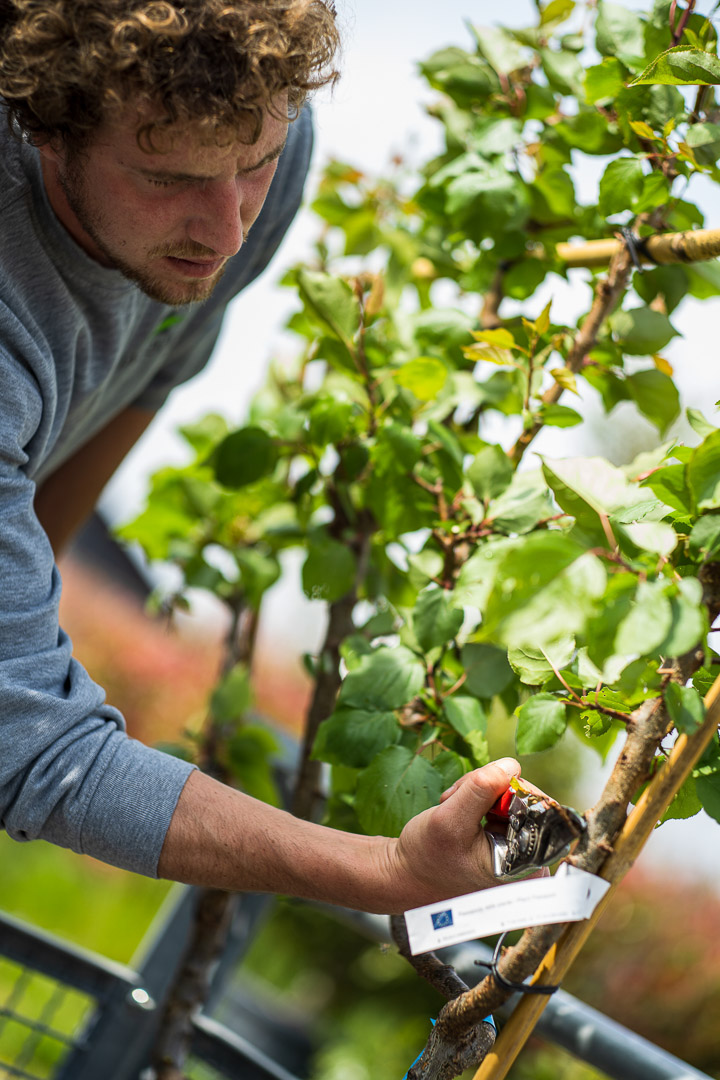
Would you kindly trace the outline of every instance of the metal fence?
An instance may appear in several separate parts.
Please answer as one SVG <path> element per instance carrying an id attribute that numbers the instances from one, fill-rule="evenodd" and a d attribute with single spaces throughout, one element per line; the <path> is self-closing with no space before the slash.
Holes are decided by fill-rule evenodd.
<path id="1" fill-rule="evenodd" d="M 195 890 L 179 888 L 171 893 L 150 933 L 141 962 L 135 970 L 70 945 L 8 916 L 0 915 L 0 1080 L 151 1080 L 147 1066 L 162 1004 L 173 979 L 190 930 Z M 709 1080 L 703 1074 L 561 991 L 550 1000 L 536 1032 L 616 1080 Z M 257 1037 L 253 1041 L 203 1013 L 196 1017 L 187 1075 L 192 1080 L 295 1080 L 307 1074 L 307 1055 L 294 1054 L 281 1021 L 264 1020 L 247 1025 Z M 225 955 L 216 972 L 210 999 L 217 999 L 228 976 L 252 940 L 270 897 L 242 896 Z M 387 919 L 324 906 L 327 917 L 342 920 L 367 939 L 388 941 Z M 469 983 L 479 978 L 475 960 L 487 958 L 489 950 L 479 943 L 446 950 L 447 956 Z M 514 1008 L 512 1000 L 501 1010 L 500 1021 Z"/>

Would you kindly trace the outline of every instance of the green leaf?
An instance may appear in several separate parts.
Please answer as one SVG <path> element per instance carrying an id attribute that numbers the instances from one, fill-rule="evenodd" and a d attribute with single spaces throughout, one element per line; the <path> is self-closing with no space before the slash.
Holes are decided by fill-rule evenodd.
<path id="1" fill-rule="evenodd" d="M 266 431 L 258 427 L 248 426 L 230 434 L 217 446 L 213 458 L 213 463 L 217 480 L 226 487 L 237 489 L 248 485 L 269 475 L 273 472 L 278 459 L 278 450 L 274 441 Z"/>
<path id="2" fill-rule="evenodd" d="M 473 732 L 479 732 L 484 735 L 487 730 L 487 718 L 484 710 L 478 698 L 467 695 L 455 694 L 443 698 L 443 709 L 444 717 L 454 730 L 464 737 Z"/>
<path id="3" fill-rule="evenodd" d="M 663 814 L 660 823 L 675 819 L 687 819 L 694 816 L 702 810 L 703 806 L 697 792 L 697 785 L 694 777 L 690 776 L 684 783 L 672 800 Z"/>
<path id="4" fill-rule="evenodd" d="M 533 686 L 541 685 L 549 680 L 553 675 L 553 664 L 555 669 L 560 670 L 568 664 L 572 657 L 575 650 L 574 638 L 567 638 L 554 643 L 545 650 L 536 649 L 529 645 L 522 648 L 512 648 L 508 650 L 508 661 L 522 683 Z"/>
<path id="5" fill-rule="evenodd" d="M 589 67 L 585 72 L 584 83 L 585 100 L 588 104 L 605 103 L 613 100 L 624 87 L 625 77 L 625 70 L 619 60 L 613 57 L 606 57 L 600 64 Z"/>
<path id="6" fill-rule="evenodd" d="M 569 724 L 571 728 L 581 740 L 597 754 L 604 763 L 617 740 L 621 727 L 620 723 L 615 723 L 607 717 L 593 710 L 582 711 L 577 716 L 578 710 L 572 709 Z"/>
<path id="7" fill-rule="evenodd" d="M 691 509 L 692 497 L 687 485 L 686 468 L 685 464 L 675 464 L 656 469 L 652 474 L 641 481 L 642 487 L 649 487 L 658 498 L 663 502 L 682 513 L 689 513 Z"/>
<path id="8" fill-rule="evenodd" d="M 601 55 L 633 61 L 643 57 L 645 53 L 644 30 L 643 21 L 637 13 L 623 6 L 603 2 L 598 5 L 598 16 L 596 22 L 596 48 Z"/>
<path id="9" fill-rule="evenodd" d="M 680 45 L 669 49 L 654 58 L 651 62 L 629 85 L 631 87 L 646 84 L 686 85 L 720 85 L 720 61 L 718 57 L 699 48 Z"/>
<path id="10" fill-rule="evenodd" d="M 536 532 L 524 538 L 501 558 L 484 614 L 481 632 L 487 638 L 497 635 L 504 644 L 516 647 L 529 645 L 545 647 L 551 642 L 574 632 L 582 626 L 594 607 L 594 598 L 603 592 L 605 585 L 605 571 L 594 555 L 583 554 L 583 548 L 572 538 L 560 532 Z"/>
<path id="11" fill-rule="evenodd" d="M 691 295 L 699 299 L 707 299 L 720 294 L 720 260 L 714 259 L 704 263 L 694 263 L 687 265 L 685 269 L 688 275 Z"/>
<path id="12" fill-rule="evenodd" d="M 620 469 L 601 458 L 576 458 L 567 460 L 543 461 L 543 473 L 561 509 L 575 518 L 579 530 L 593 543 L 607 545 L 607 540 L 599 514 L 611 515 L 617 508 L 633 504 L 637 499 L 637 488 L 628 480 Z"/>
<path id="13" fill-rule="evenodd" d="M 350 286 L 342 279 L 320 272 L 301 269 L 297 275 L 298 290 L 306 307 L 316 320 L 351 351 L 353 338 L 360 325 L 360 310 L 358 302 Z"/>
<path id="14" fill-rule="evenodd" d="M 407 822 L 419 813 L 437 803 L 444 789 L 443 778 L 426 759 L 401 746 L 392 746 L 382 751 L 359 778 L 355 806 L 359 822 L 366 834 L 373 835 L 398 836 Z"/>
<path id="15" fill-rule="evenodd" d="M 432 768 L 439 774 L 444 790 L 449 788 L 471 768 L 470 762 L 453 751 L 445 750 L 432 759 Z"/>
<path id="16" fill-rule="evenodd" d="M 571 392 L 579 396 L 577 386 L 575 374 L 569 368 L 563 367 L 550 369 L 549 373 L 562 388 Z"/>
<path id="17" fill-rule="evenodd" d="M 661 351 L 677 333 L 667 316 L 646 306 L 617 311 L 608 320 L 614 335 L 623 352 L 629 355 L 652 355 Z"/>
<path id="18" fill-rule="evenodd" d="M 463 622 L 463 611 L 451 605 L 451 598 L 446 590 L 433 585 L 420 592 L 412 620 L 412 624 L 418 642 L 423 652 L 428 652 L 435 647 L 445 645 L 455 637 Z"/>
<path id="19" fill-rule="evenodd" d="M 356 559 L 349 547 L 322 533 L 309 538 L 307 557 L 302 570 L 302 583 L 304 592 L 310 599 L 321 600 L 331 603 L 346 595 L 353 588 L 357 571 Z"/>
<path id="20" fill-rule="evenodd" d="M 320 724 L 312 753 L 313 759 L 362 769 L 369 765 L 375 756 L 385 748 L 400 741 L 401 730 L 394 713 L 350 708 L 338 708 L 331 716 Z"/>
<path id="21" fill-rule="evenodd" d="M 702 773 L 696 779 L 696 792 L 703 808 L 709 816 L 720 822 L 720 774 L 714 773 L 706 775 Z"/>
<path id="22" fill-rule="evenodd" d="M 502 349 L 511 349 L 516 348 L 516 343 L 513 334 L 507 329 L 501 327 L 492 329 L 479 331 L 473 331 L 473 337 L 477 342 L 490 345 Z"/>
<path id="23" fill-rule="evenodd" d="M 705 716 L 705 706 L 701 696 L 694 687 L 682 686 L 672 682 L 667 685 L 664 694 L 664 700 L 668 714 L 678 731 L 689 735 L 702 726 Z"/>
<path id="24" fill-rule="evenodd" d="M 385 647 L 378 649 L 369 656 L 363 657 L 358 667 L 346 675 L 339 692 L 338 704 L 346 707 L 376 711 L 387 711 L 400 708 L 412 700 L 425 685 L 425 667 L 407 647 L 399 646 L 393 648 Z"/>
<path id="25" fill-rule="evenodd" d="M 470 731 L 463 736 L 463 740 L 470 750 L 473 761 L 475 767 L 481 767 L 489 762 L 490 758 L 488 742 L 484 733 L 480 731 Z"/>
<path id="26" fill-rule="evenodd" d="M 494 646 L 480 643 L 468 643 L 461 649 L 461 661 L 467 677 L 463 687 L 479 698 L 490 698 L 506 689 L 514 679 L 514 674 L 509 664 L 505 651 Z"/>
<path id="27" fill-rule="evenodd" d="M 238 663 L 224 676 L 214 689 L 210 701 L 210 710 L 214 720 L 220 723 L 232 723 L 241 719 L 249 707 L 252 701 L 252 693 L 248 670 L 246 664 Z"/>
<path id="28" fill-rule="evenodd" d="M 708 633 L 706 610 L 702 602 L 702 587 L 696 578 L 688 577 L 679 581 L 676 595 L 669 595 L 672 621 L 668 634 L 658 647 L 659 654 L 669 657 L 680 657 L 701 643 Z"/>
<path id="29" fill-rule="evenodd" d="M 528 61 L 528 51 L 521 47 L 509 31 L 501 27 L 479 27 L 473 26 L 473 31 L 479 51 L 499 75 L 506 75 L 520 68 L 525 67 Z"/>
<path id="30" fill-rule="evenodd" d="M 693 408 L 687 408 L 686 413 L 687 419 L 694 431 L 704 439 L 718 430 L 716 426 L 709 423 L 706 419 L 701 411 Z"/>
<path id="31" fill-rule="evenodd" d="M 541 9 L 540 26 L 544 28 L 550 27 L 562 22 L 569 18 L 576 6 L 574 0 L 551 0 Z"/>
<path id="32" fill-rule="evenodd" d="M 620 623 L 615 641 L 615 650 L 624 655 L 649 655 L 660 646 L 669 633 L 672 625 L 672 611 L 669 599 L 665 594 L 663 582 L 641 582 L 638 586 L 634 602 L 628 614 Z"/>
<path id="33" fill-rule="evenodd" d="M 482 501 L 494 499 L 507 489 L 514 475 L 514 468 L 506 452 L 498 445 L 491 445 L 482 448 L 475 457 L 467 471 L 467 475 L 478 498 Z"/>
<path id="34" fill-rule="evenodd" d="M 689 535 L 689 549 L 695 556 L 700 556 L 709 561 L 720 555 L 720 513 L 704 514 L 694 525 Z"/>
<path id="35" fill-rule="evenodd" d="M 541 63 L 549 84 L 552 89 L 562 94 L 569 94 L 578 97 L 582 96 L 583 81 L 583 68 L 576 55 L 566 51 L 555 51 L 548 48 L 541 48 L 539 52 Z"/>
<path id="36" fill-rule="evenodd" d="M 518 721 L 516 735 L 516 745 L 518 754 L 536 753 L 550 748 L 561 738 L 567 726 L 566 707 L 563 701 L 548 693 L 539 693 L 529 698 L 517 711 Z"/>
<path id="37" fill-rule="evenodd" d="M 597 611 L 587 624 L 586 637 L 589 658 L 598 668 L 603 669 L 606 663 L 611 661 L 616 652 L 615 644 L 618 628 L 631 611 L 634 602 L 637 580 L 633 574 L 615 574 L 610 577 L 605 593 Z"/>
<path id="38" fill-rule="evenodd" d="M 640 412 L 658 428 L 661 434 L 670 426 L 680 413 L 680 401 L 677 387 L 667 375 L 654 368 L 627 375 L 626 385 Z"/>
<path id="39" fill-rule="evenodd" d="M 716 430 L 703 441 L 693 452 L 687 467 L 687 480 L 698 510 L 714 509 L 720 507 L 720 431 Z"/>
<path id="40" fill-rule="evenodd" d="M 263 596 L 268 589 L 279 579 L 281 571 L 277 558 L 273 555 L 266 554 L 254 548 L 238 548 L 234 553 L 235 561 L 240 571 L 243 593 L 248 604 L 257 611 Z"/>
<path id="41" fill-rule="evenodd" d="M 708 165 L 714 165 L 720 157 L 720 125 L 713 123 L 698 123 L 689 127 L 686 137 L 687 144 L 693 149 L 696 160 L 701 164 Z"/>
<path id="42" fill-rule="evenodd" d="M 693 773 L 696 783 L 696 792 L 702 804 L 703 808 L 711 817 L 720 822 L 720 749 L 717 742 L 713 741 L 701 758 Z"/>
<path id="43" fill-rule="evenodd" d="M 545 425 L 565 428 L 575 426 L 582 422 L 583 418 L 577 411 L 569 407 L 557 404 L 548 404 L 543 406 L 538 414 L 538 419 Z"/>
<path id="44" fill-rule="evenodd" d="M 457 47 L 451 47 L 439 50 L 421 64 L 420 69 L 432 86 L 447 94 L 461 107 L 473 106 L 498 87 L 498 78 L 485 61 Z"/>
<path id="45" fill-rule="evenodd" d="M 639 198 L 643 190 L 644 176 L 641 160 L 635 157 L 619 157 L 609 163 L 600 181 L 599 190 L 598 211 L 606 217 L 632 208 L 635 200 Z"/>
<path id="46" fill-rule="evenodd" d="M 308 414 L 308 437 L 310 442 L 321 447 L 330 444 L 334 444 L 348 437 L 352 433 L 351 419 L 356 410 L 352 402 L 339 401 L 328 395 L 321 398 L 312 405 Z"/>
<path id="47" fill-rule="evenodd" d="M 196 422 L 179 427 L 179 432 L 195 451 L 199 458 L 204 456 L 223 438 L 228 434 L 228 424 L 226 419 L 219 414 L 209 413 Z"/>
<path id="48" fill-rule="evenodd" d="M 277 741 L 267 729 L 257 726 L 245 726 L 233 735 L 228 744 L 228 758 L 234 777 L 244 791 L 251 796 L 274 806 L 280 806 L 280 798 L 274 781 L 271 758 L 279 749 Z"/>
<path id="49" fill-rule="evenodd" d="M 394 373 L 394 380 L 401 386 L 411 391 L 416 398 L 421 401 L 430 401 L 438 395 L 445 385 L 448 375 L 448 370 L 441 360 L 433 357 L 419 357 L 406 363 Z"/>
<path id="50" fill-rule="evenodd" d="M 517 174 L 510 171 L 497 161 L 488 162 L 476 155 L 472 168 L 470 162 L 460 167 L 460 173 L 444 185 L 446 214 L 457 219 L 458 224 L 464 226 L 472 237 L 478 240 L 487 235 L 496 235 L 509 228 L 520 229 L 528 217 L 529 201 L 526 187 Z M 433 182 L 440 183 L 439 173 L 435 175 Z"/>
<path id="51" fill-rule="evenodd" d="M 660 295 L 667 311 L 671 314 L 688 292 L 689 282 L 687 269 L 683 266 L 669 265 L 654 268 L 650 270 L 644 269 L 642 273 L 636 272 L 633 277 L 633 287 L 643 301 L 649 305 Z"/>
<path id="52" fill-rule="evenodd" d="M 494 524 L 495 528 L 503 532 L 515 534 L 523 534 L 529 532 L 539 521 L 548 519 L 553 516 L 555 509 L 542 473 L 539 469 L 516 472 L 509 487 L 496 499 L 492 501 L 488 509 L 488 517 Z"/>
<path id="53" fill-rule="evenodd" d="M 668 555 L 676 548 L 678 541 L 678 536 L 672 526 L 663 522 L 642 521 L 633 523 L 619 525 L 620 529 L 631 541 L 637 548 L 664 556 Z"/>

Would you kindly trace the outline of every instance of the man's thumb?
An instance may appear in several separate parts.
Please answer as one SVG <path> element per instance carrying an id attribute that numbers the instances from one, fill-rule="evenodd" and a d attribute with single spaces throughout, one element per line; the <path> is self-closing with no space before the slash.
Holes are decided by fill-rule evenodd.
<path id="1" fill-rule="evenodd" d="M 502 758 L 463 776 L 443 797 L 442 801 L 451 798 L 454 804 L 453 809 L 457 810 L 461 809 L 479 819 L 483 816 L 507 789 L 512 778 L 520 775 L 521 769 L 518 762 L 511 758 Z"/>

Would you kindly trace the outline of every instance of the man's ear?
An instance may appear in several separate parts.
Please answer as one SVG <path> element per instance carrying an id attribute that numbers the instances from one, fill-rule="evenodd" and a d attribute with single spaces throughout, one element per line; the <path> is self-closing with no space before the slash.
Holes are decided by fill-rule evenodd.
<path id="1" fill-rule="evenodd" d="M 61 166 L 65 164 L 66 158 L 66 150 L 63 140 L 58 136 L 54 137 L 42 137 L 35 140 L 35 145 L 39 153 L 47 163 L 56 166 Z"/>

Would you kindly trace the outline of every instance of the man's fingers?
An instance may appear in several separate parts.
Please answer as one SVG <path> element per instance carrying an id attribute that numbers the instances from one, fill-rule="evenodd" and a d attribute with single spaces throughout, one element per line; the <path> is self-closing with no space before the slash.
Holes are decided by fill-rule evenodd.
<path id="1" fill-rule="evenodd" d="M 481 817 L 488 811 L 493 804 L 507 789 L 512 778 L 520 775 L 521 769 L 518 762 L 511 758 L 502 758 L 463 776 L 450 788 L 443 793 L 440 800 L 441 803 L 453 797 L 460 799 L 467 804 L 467 809 Z"/>

